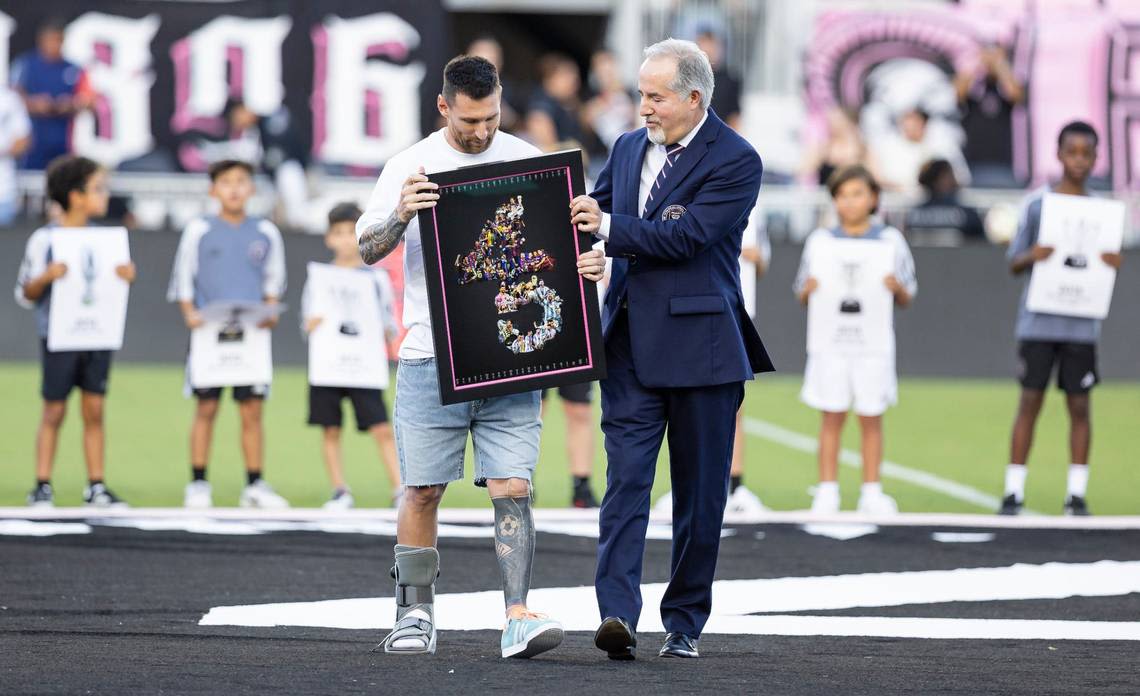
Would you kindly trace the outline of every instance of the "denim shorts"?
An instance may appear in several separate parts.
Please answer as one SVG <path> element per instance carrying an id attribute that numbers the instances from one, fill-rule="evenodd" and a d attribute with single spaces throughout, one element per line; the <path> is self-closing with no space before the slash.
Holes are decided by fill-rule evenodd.
<path id="1" fill-rule="evenodd" d="M 465 450 L 469 432 L 472 438 L 475 460 L 474 480 L 477 485 L 483 485 L 487 479 L 517 478 L 531 480 L 538 456 L 541 426 L 539 393 L 535 391 L 449 405 L 441 405 L 435 358 L 400 359 L 397 373 L 394 418 L 394 428 L 402 483 L 408 486 L 424 486 L 444 484 L 464 478 Z"/>

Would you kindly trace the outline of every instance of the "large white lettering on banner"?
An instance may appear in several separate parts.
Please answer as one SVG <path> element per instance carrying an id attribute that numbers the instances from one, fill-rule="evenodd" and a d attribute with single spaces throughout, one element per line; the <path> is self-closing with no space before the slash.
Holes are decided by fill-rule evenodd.
<path id="1" fill-rule="evenodd" d="M 84 67 L 92 88 L 98 95 L 93 109 L 77 113 L 73 126 L 72 140 L 75 151 L 112 167 L 124 161 L 145 155 L 153 149 L 154 143 L 151 127 L 150 90 L 154 82 L 150 44 L 160 25 L 160 18 L 154 14 L 136 19 L 89 11 L 68 25 L 63 50 L 66 59 Z"/>
<path id="2" fill-rule="evenodd" d="M 884 281 L 894 270 L 894 248 L 889 242 L 878 240 L 850 240 L 830 238 L 821 238 L 813 250 L 809 272 L 820 284 L 809 298 L 807 345 L 809 353 L 879 354 L 892 352 L 894 345 L 893 322 L 893 298 Z"/>
<path id="3" fill-rule="evenodd" d="M 1043 197 L 1037 244 L 1055 249 L 1047 259 L 1034 264 L 1028 290 L 1026 307 L 1032 312 L 1101 319 L 1107 317 L 1117 272 L 1100 258 L 1102 253 L 1120 251 L 1125 221 L 1125 206 L 1123 202 L 1080 196 L 1047 194 Z"/>
<path id="4" fill-rule="evenodd" d="M 381 323 L 381 309 L 375 281 L 370 271 L 337 268 L 328 264 L 310 263 L 308 267 L 308 285 L 311 301 L 309 315 L 323 319 L 309 336 L 309 354 L 308 371 L 309 383 L 316 386 L 353 387 L 380 389 L 388 387 L 388 361 Z"/>
<path id="5" fill-rule="evenodd" d="M 364 166 L 376 166 L 420 138 L 420 106 L 419 88 L 425 73 L 425 66 L 417 61 L 402 66 L 393 61 L 404 61 L 420 42 L 420 33 L 411 25 L 393 13 L 380 13 L 352 19 L 331 16 L 312 32 L 316 61 L 316 83 L 314 87 L 314 151 L 321 160 Z"/>
<path id="6" fill-rule="evenodd" d="M 48 349 L 52 351 L 97 350 L 116 350 L 122 347 L 129 290 L 129 284 L 117 275 L 116 267 L 131 261 L 126 228 L 58 228 L 51 231 L 51 261 L 67 264 L 67 273 L 52 284 L 49 316 Z"/>
<path id="7" fill-rule="evenodd" d="M 231 94 L 237 93 L 251 110 L 259 114 L 271 114 L 281 107 L 284 96 L 284 85 L 282 81 L 282 44 L 292 25 L 292 20 L 286 16 L 267 18 L 249 18 L 222 16 L 209 22 L 172 46 L 171 54 L 175 64 L 176 111 L 172 120 L 173 129 L 178 133 L 194 128 L 208 128 L 217 123 Z"/>
<path id="8" fill-rule="evenodd" d="M 202 309 L 201 314 L 206 323 L 191 332 L 191 344 L 189 360 L 189 381 L 192 388 L 257 385 L 268 385 L 272 380 L 271 330 L 257 327 L 260 322 L 280 311 L 281 305 L 263 305 L 239 303 L 215 303 Z"/>

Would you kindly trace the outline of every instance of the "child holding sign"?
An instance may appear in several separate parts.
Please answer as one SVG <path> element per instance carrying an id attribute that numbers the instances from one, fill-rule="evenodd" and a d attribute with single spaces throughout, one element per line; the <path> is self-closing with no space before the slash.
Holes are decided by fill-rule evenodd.
<path id="1" fill-rule="evenodd" d="M 1084 316 L 1069 316 L 1030 311 L 1027 306 L 1028 282 L 1020 302 L 1016 326 L 1019 361 L 1019 380 L 1022 390 L 1011 438 L 1010 461 L 1006 468 L 1004 497 L 999 513 L 1016 516 L 1022 509 L 1027 470 L 1026 465 L 1037 419 L 1044 400 L 1045 389 L 1056 365 L 1058 387 L 1065 392 L 1070 421 L 1070 463 L 1064 512 L 1073 515 L 1089 515 L 1086 497 L 1091 430 L 1090 417 L 1090 391 L 1099 381 L 1096 360 L 1096 345 L 1100 331 L 1101 320 Z M 1096 162 L 1098 139 L 1096 131 L 1087 123 L 1075 121 L 1063 126 L 1058 137 L 1058 158 L 1062 166 L 1061 182 L 1033 192 L 1025 201 L 1016 236 L 1010 244 L 1007 255 L 1012 274 L 1021 275 L 1052 255 L 1054 248 L 1038 244 L 1044 197 L 1049 193 L 1088 197 L 1087 180 Z M 1122 258 L 1118 252 L 1100 253 L 1100 261 L 1114 269 L 1120 269 Z"/>
<path id="2" fill-rule="evenodd" d="M 103 423 L 104 406 L 112 350 L 49 350 L 49 327 L 53 284 L 68 274 L 84 273 L 84 269 L 70 268 L 52 257 L 52 226 L 36 229 L 29 239 L 16 286 L 16 301 L 26 307 L 35 309 L 42 350 L 42 382 L 43 412 L 36 439 L 36 485 L 27 498 L 29 505 L 48 507 L 54 505 L 51 478 L 59 432 L 66 412 L 67 400 L 73 386 L 80 389 L 84 448 L 89 482 L 82 496 L 86 505 L 99 507 L 120 506 L 125 503 L 103 483 L 105 442 Z M 109 198 L 106 170 L 89 158 L 65 156 L 54 161 L 46 172 L 48 196 L 62 209 L 58 228 L 86 228 L 90 219 L 105 216 Z M 135 265 L 128 261 L 114 267 L 115 275 L 125 283 L 133 283 L 136 273 Z"/>
<path id="3" fill-rule="evenodd" d="M 377 443 L 393 493 L 393 504 L 397 503 L 402 492 L 395 442 L 380 386 L 387 384 L 388 361 L 385 344 L 399 335 L 394 316 L 394 293 L 386 271 L 378 267 L 366 267 L 361 260 L 354 227 L 362 212 L 354 203 L 341 203 L 330 211 L 325 244 L 333 252 L 332 268 L 313 263 L 302 296 L 302 319 L 304 333 L 310 337 L 309 402 L 309 424 L 322 427 L 322 450 L 333 488 L 332 498 L 323 506 L 327 509 L 349 509 L 355 502 L 344 478 L 340 437 L 342 422 L 341 402 L 346 398 L 353 404 L 358 431 L 369 433 Z M 355 297 L 360 287 L 369 297 Z M 331 340 L 323 341 L 318 331 L 328 335 Z M 323 316 L 335 309 L 336 317 Z M 352 272 L 347 278 L 340 269 Z"/>
<path id="4" fill-rule="evenodd" d="M 841 507 L 837 477 L 841 433 L 848 410 L 854 410 L 859 419 L 862 437 L 863 481 L 857 510 L 872 514 L 890 514 L 898 511 L 894 500 L 882 491 L 879 471 L 882 458 L 882 413 L 897 401 L 892 305 L 908 306 L 918 290 L 913 260 L 902 234 L 895 228 L 876 223 L 872 218 L 878 207 L 880 186 L 864 167 L 856 165 L 838 169 L 827 181 L 840 223 L 835 228 L 815 230 L 806 241 L 794 288 L 800 301 L 809 307 L 808 354 L 801 400 L 822 413 L 819 447 L 820 481 L 812 503 L 812 512 L 833 514 Z"/>
<path id="5" fill-rule="evenodd" d="M 186 326 L 192 331 L 206 325 L 201 310 L 213 303 L 234 302 L 276 304 L 284 291 L 286 278 L 284 251 L 280 231 L 271 221 L 246 214 L 246 206 L 254 191 L 252 165 L 238 160 L 221 160 L 209 166 L 210 194 L 220 205 L 220 213 L 191 221 L 183 231 L 176 256 L 167 300 L 179 304 Z M 284 508 L 289 504 L 262 479 L 264 439 L 262 428 L 262 403 L 270 388 L 267 383 L 239 381 L 229 384 L 240 413 L 242 451 L 245 459 L 247 483 L 240 495 L 241 507 Z M 190 453 L 192 480 L 185 489 L 184 506 L 191 508 L 212 507 L 212 489 L 206 477 L 209 450 L 222 387 L 198 387 L 190 383 L 197 403 L 191 430 Z M 269 329 L 277 324 L 275 316 L 263 320 L 258 328 Z"/>

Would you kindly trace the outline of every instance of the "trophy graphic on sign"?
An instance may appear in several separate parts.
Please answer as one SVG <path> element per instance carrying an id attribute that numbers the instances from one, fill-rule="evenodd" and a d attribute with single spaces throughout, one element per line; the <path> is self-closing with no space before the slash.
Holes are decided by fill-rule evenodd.
<path id="1" fill-rule="evenodd" d="M 1094 245 L 1099 234 L 1099 225 L 1092 221 L 1071 218 L 1067 218 L 1063 233 L 1066 247 L 1072 250 L 1065 258 L 1063 262 L 1064 266 L 1076 270 L 1086 269 L 1088 265 L 1088 257 L 1086 250 Z"/>
<path id="2" fill-rule="evenodd" d="M 855 289 L 859 279 L 861 268 L 860 263 L 850 262 L 842 262 L 842 273 L 847 289 L 847 295 L 841 299 L 839 312 L 842 314 L 857 314 L 861 313 L 861 303 L 855 293 Z"/>
<path id="3" fill-rule="evenodd" d="M 343 313 L 343 317 L 339 327 L 339 333 L 348 336 L 354 337 L 360 335 L 360 330 L 356 322 L 352 321 L 350 317 L 355 316 L 355 308 L 357 304 L 357 293 L 348 287 L 340 287 L 336 291 Z"/>
<path id="4" fill-rule="evenodd" d="M 96 269 L 94 254 L 89 247 L 83 247 L 81 254 L 81 261 L 82 275 L 84 282 L 84 291 L 81 299 L 82 305 L 89 306 L 95 302 L 94 283 L 97 274 Z"/>
<path id="5" fill-rule="evenodd" d="M 243 325 L 240 318 L 242 311 L 241 307 L 235 307 L 230 310 L 230 316 L 223 325 L 218 335 L 218 343 L 237 343 L 243 341 L 244 337 L 244 332 Z"/>

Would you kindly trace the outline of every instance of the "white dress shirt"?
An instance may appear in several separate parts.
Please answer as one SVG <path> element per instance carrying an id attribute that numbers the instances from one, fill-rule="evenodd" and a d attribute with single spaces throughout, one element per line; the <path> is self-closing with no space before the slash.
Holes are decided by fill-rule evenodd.
<path id="1" fill-rule="evenodd" d="M 651 143 L 646 151 L 641 172 L 638 200 L 638 213 L 645 210 L 646 201 L 660 171 L 666 162 L 666 146 Z M 707 109 L 697 125 L 678 141 L 675 145 L 681 145 L 687 148 L 706 121 L 708 114 Z M 610 226 L 610 213 L 603 213 L 599 229 L 595 234 L 601 240 L 608 241 Z M 683 150 L 680 156 L 684 156 Z"/>

